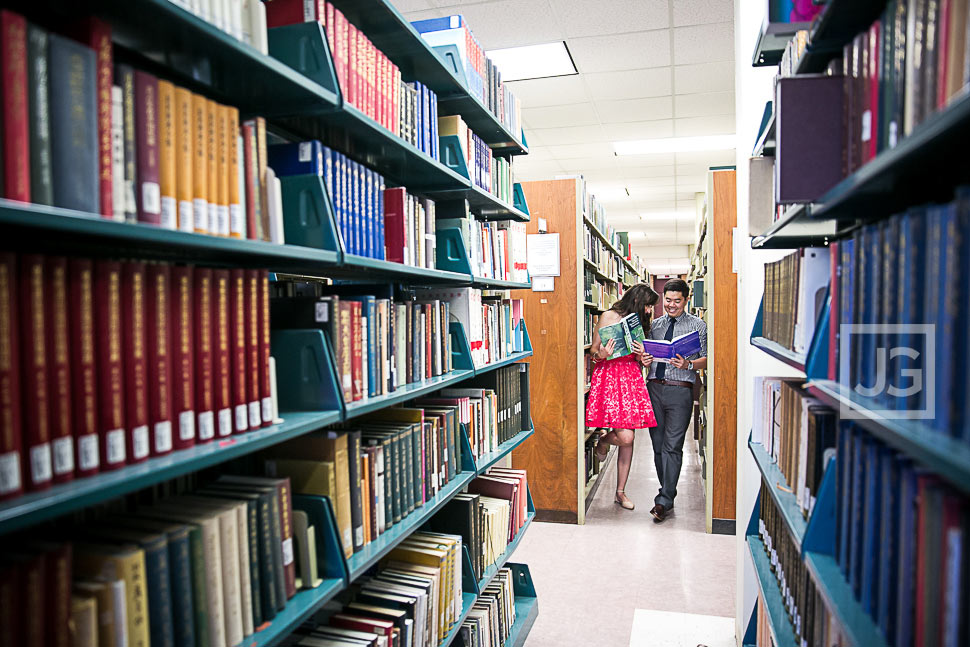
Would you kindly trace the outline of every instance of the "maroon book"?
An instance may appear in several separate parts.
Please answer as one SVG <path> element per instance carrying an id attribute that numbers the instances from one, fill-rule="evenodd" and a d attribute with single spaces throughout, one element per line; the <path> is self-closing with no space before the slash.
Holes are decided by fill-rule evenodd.
<path id="1" fill-rule="evenodd" d="M 23 492 L 23 473 L 21 465 L 22 438 L 20 362 L 20 352 L 17 257 L 11 253 L 2 253 L 0 257 L 0 499 L 12 498 Z"/>
<path id="2" fill-rule="evenodd" d="M 230 283 L 230 270 L 213 270 L 213 306 L 212 329 L 213 359 L 213 392 L 218 436 L 223 437 L 231 435 L 233 431 L 232 395 L 233 391 L 231 348 Z"/>
<path id="3" fill-rule="evenodd" d="M 98 408 L 98 376 L 96 362 L 96 345 L 94 305 L 94 273 L 92 260 L 87 259 L 71 259 L 69 263 L 69 301 L 71 366 L 72 374 L 71 387 L 76 459 L 76 472 L 78 476 L 87 476 L 98 472 L 100 464 L 100 454 Z"/>
<path id="4" fill-rule="evenodd" d="M 406 189 L 402 187 L 384 189 L 384 223 L 386 260 L 399 263 L 405 263 L 408 258 L 407 248 L 406 205 L 407 200 Z"/>
<path id="5" fill-rule="evenodd" d="M 126 396 L 125 406 L 127 430 L 127 450 L 129 463 L 140 462 L 148 458 L 150 451 L 149 416 L 147 367 L 146 306 L 146 269 L 144 263 L 129 262 L 122 265 L 122 328 L 125 390 Z"/>
<path id="6" fill-rule="evenodd" d="M 367 387 L 363 382 L 363 372 L 362 355 L 363 351 L 362 346 L 362 304 L 358 301 L 351 301 L 350 305 L 351 309 L 351 338 L 350 342 L 351 356 L 352 393 L 354 401 L 364 399 Z"/>
<path id="7" fill-rule="evenodd" d="M 41 550 L 44 550 L 45 570 L 45 614 L 46 647 L 69 647 L 73 644 L 70 627 L 71 615 L 72 579 L 72 563 L 73 557 L 72 544 L 67 542 L 56 544 L 41 544 Z"/>
<path id="8" fill-rule="evenodd" d="M 170 326 L 171 333 L 170 342 L 172 361 L 173 389 L 173 419 L 174 423 L 173 444 L 175 450 L 195 445 L 195 397 L 194 376 L 195 360 L 193 342 L 194 319 L 192 310 L 194 292 L 193 277 L 193 268 L 189 266 L 173 266 L 171 276 L 170 303 L 171 307 Z"/>
<path id="9" fill-rule="evenodd" d="M 233 269 L 230 273 L 229 303 L 230 307 L 230 345 L 232 388 L 232 401 L 234 425 L 234 431 L 239 434 L 248 430 L 248 410 L 247 331 L 245 311 L 246 305 L 246 281 L 245 270 Z"/>
<path id="10" fill-rule="evenodd" d="M 155 225 L 161 225 L 161 201 L 159 179 L 159 158 L 157 78 L 137 69 L 134 74 L 135 106 L 136 176 L 136 188 L 137 216 L 138 222 Z"/>
<path id="11" fill-rule="evenodd" d="M 44 647 L 48 644 L 46 640 L 47 626 L 50 621 L 45 604 L 45 595 L 47 580 L 47 556 L 43 553 L 33 553 L 20 556 L 15 556 L 14 559 L 22 560 L 23 576 L 23 583 L 24 587 L 21 593 L 24 597 L 23 608 L 22 640 L 19 644 L 25 647 Z"/>
<path id="12" fill-rule="evenodd" d="M 0 168 L 3 172 L 2 197 L 27 202 L 31 201 L 28 120 L 28 102 L 26 21 L 23 16 L 3 9 L 0 13 L 0 27 L 2 34 L 0 41 L 0 64 L 2 68 L 2 82 L 0 86 L 2 125 L 2 151 Z"/>
<path id="13" fill-rule="evenodd" d="M 33 490 L 49 487 L 52 481 L 52 468 L 48 390 L 48 372 L 46 352 L 46 334 L 44 260 L 43 255 L 21 255 L 20 292 L 21 337 L 19 342 L 24 351 L 21 357 L 23 414 L 24 454 L 23 458 L 27 474 L 27 488 Z"/>
<path id="14" fill-rule="evenodd" d="M 269 366 L 271 351 L 271 343 L 269 281 L 268 271 L 262 269 L 260 273 L 259 302 L 259 326 L 260 354 L 259 358 L 261 409 L 262 426 L 268 426 L 273 424 L 272 388 Z"/>
<path id="15" fill-rule="evenodd" d="M 23 639 L 22 632 L 24 621 L 23 607 L 24 601 L 24 585 L 23 580 L 24 574 L 22 564 L 12 560 L 0 565 L 0 644 L 7 645 L 15 645 L 22 644 Z"/>
<path id="16" fill-rule="evenodd" d="M 123 345 L 121 305 L 121 263 L 114 261 L 99 260 L 95 262 L 94 289 L 96 352 L 98 369 L 99 429 L 101 452 L 101 468 L 107 470 L 120 468 L 126 463 L 126 437 L 124 395 Z"/>
<path id="17" fill-rule="evenodd" d="M 262 426 L 261 403 L 261 349 L 262 345 L 259 333 L 259 323 L 261 319 L 259 310 L 260 304 L 259 293 L 261 285 L 260 270 L 246 270 L 246 304 L 245 308 L 246 326 L 247 380 L 248 409 L 249 417 L 248 423 L 251 430 Z"/>
<path id="18" fill-rule="evenodd" d="M 80 22 L 74 32 L 74 37 L 94 51 L 96 58 L 96 88 L 99 174 L 100 194 L 100 213 L 102 217 L 111 219 L 113 215 L 111 128 L 111 115 L 112 105 L 111 96 L 113 81 L 113 51 L 111 37 L 111 28 L 109 24 L 95 17 L 88 17 Z"/>
<path id="19" fill-rule="evenodd" d="M 215 435 L 213 379 L 213 330 L 212 319 L 213 271 L 208 268 L 196 268 L 194 280 L 194 301 L 193 306 L 195 342 L 195 404 L 197 424 L 197 443 L 211 442 Z"/>
<path id="20" fill-rule="evenodd" d="M 171 298 L 170 292 L 171 268 L 168 264 L 152 264 L 147 267 L 148 298 L 146 302 L 147 354 L 147 374 L 149 378 L 149 421 L 151 441 L 151 452 L 153 456 L 169 453 L 173 447 L 172 355 L 170 334 Z"/>
<path id="21" fill-rule="evenodd" d="M 53 476 L 55 482 L 69 481 L 74 478 L 75 465 L 71 395 L 70 332 L 68 309 L 67 259 L 63 257 L 46 257 L 46 284 L 45 292 L 48 323 L 47 332 L 48 390 Z"/>

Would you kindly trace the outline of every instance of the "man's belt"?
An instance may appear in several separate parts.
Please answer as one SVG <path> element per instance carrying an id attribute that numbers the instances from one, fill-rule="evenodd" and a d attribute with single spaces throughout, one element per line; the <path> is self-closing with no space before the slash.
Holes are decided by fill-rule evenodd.
<path id="1" fill-rule="evenodd" d="M 691 388 L 694 386 L 693 382 L 687 381 L 664 379 L 652 378 L 648 380 L 651 382 L 658 383 L 664 385 L 679 386 Z"/>

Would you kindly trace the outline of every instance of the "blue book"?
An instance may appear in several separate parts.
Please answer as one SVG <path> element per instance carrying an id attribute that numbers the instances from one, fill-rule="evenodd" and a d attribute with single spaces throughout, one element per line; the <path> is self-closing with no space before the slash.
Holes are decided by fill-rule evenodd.
<path id="1" fill-rule="evenodd" d="M 279 177 L 310 174 L 322 176 L 324 172 L 323 148 L 321 143 L 316 140 L 293 143 L 277 144 L 268 146 L 267 163 Z"/>
<path id="2" fill-rule="evenodd" d="M 352 254 L 356 254 L 355 247 L 356 243 L 353 225 L 354 220 L 352 209 L 352 192 L 351 169 L 352 161 L 345 156 L 342 156 L 341 180 L 342 184 L 342 200 L 346 230 L 347 234 L 345 251 Z"/>
<path id="3" fill-rule="evenodd" d="M 377 258 L 375 237 L 376 233 L 375 220 L 376 215 L 373 202 L 374 186 L 374 173 L 372 169 L 364 168 L 363 173 L 364 184 L 366 189 L 364 195 L 363 206 L 366 211 L 366 226 L 367 256 L 370 258 Z"/>
<path id="4" fill-rule="evenodd" d="M 431 135 L 430 137 L 432 149 L 432 157 L 436 160 L 440 160 L 440 152 L 439 148 L 440 144 L 438 137 L 438 125 L 437 121 L 438 113 L 438 101 L 437 94 L 432 91 L 430 97 L 431 95 Z"/>
<path id="5" fill-rule="evenodd" d="M 935 366 L 937 375 L 935 399 L 936 409 L 936 428 L 942 433 L 958 437 L 962 436 L 965 386 L 965 362 L 961 359 L 966 357 L 967 347 L 966 323 L 968 286 L 966 245 L 968 221 L 966 190 L 957 195 L 962 198 L 941 208 L 941 225 L 944 244 L 940 251 L 939 304 L 936 359 Z"/>
<path id="6" fill-rule="evenodd" d="M 896 301 L 900 323 L 907 325 L 923 323 L 923 288 L 916 285 L 921 275 L 918 269 L 924 267 L 925 239 L 925 212 L 921 207 L 909 210 L 900 217 L 896 276 L 900 278 L 896 282 L 898 292 Z M 899 346 L 913 348 L 922 359 L 924 347 L 923 336 L 910 333 L 905 326 L 896 338 Z M 901 409 L 917 409 L 919 405 L 919 392 L 897 398 L 897 406 Z M 898 368 L 902 371 L 919 365 L 920 361 L 900 356 Z"/>
<path id="7" fill-rule="evenodd" d="M 848 581 L 856 597 L 861 597 L 863 529 L 865 490 L 865 458 L 870 441 L 861 430 L 856 430 L 853 435 L 852 450 L 852 471 L 851 490 L 849 494 L 850 516 L 850 537 L 849 566 Z"/>
<path id="8" fill-rule="evenodd" d="M 463 15 L 452 15 L 450 16 L 414 21 L 410 25 L 420 34 L 451 29 L 456 29 L 465 26 Z"/>
<path id="9" fill-rule="evenodd" d="M 899 233 L 899 217 L 895 216 L 880 223 L 879 230 L 881 253 L 879 272 L 881 280 L 879 299 L 880 323 L 899 324 L 899 314 L 896 304 L 896 289 L 897 281 L 888 280 L 888 277 L 893 277 L 897 268 L 897 260 Z M 889 357 L 889 350 L 897 346 L 895 333 L 888 333 L 879 334 L 877 339 L 879 348 L 886 349 L 887 387 L 905 388 L 900 379 L 901 374 L 896 370 L 899 364 L 898 358 Z M 880 401 L 890 409 L 898 408 L 896 404 L 897 397 L 887 388 L 880 395 Z"/>
<path id="10" fill-rule="evenodd" d="M 385 180 L 382 175 L 378 175 L 377 201 L 378 203 L 378 216 L 377 220 L 379 229 L 379 247 L 379 258 L 382 260 L 387 260 L 385 241 L 384 203 Z"/>
<path id="11" fill-rule="evenodd" d="M 381 258 L 380 250 L 382 246 L 382 242 L 379 238 L 379 231 L 378 222 L 379 218 L 377 197 L 378 189 L 378 174 L 373 169 L 368 169 L 368 205 L 370 212 L 369 227 L 370 225 L 371 257 L 377 259 Z"/>
<path id="12" fill-rule="evenodd" d="M 415 147 L 419 150 L 423 150 L 422 142 L 424 138 L 423 132 L 424 126 L 423 107 L 423 86 L 419 81 L 414 81 L 413 84 L 416 91 L 416 102 L 414 120 L 415 132 L 416 136 Z"/>
<path id="13" fill-rule="evenodd" d="M 937 357 L 941 350 L 941 330 L 939 324 L 940 301 L 942 297 L 941 286 L 942 279 L 941 274 L 943 255 L 943 223 L 939 206 L 930 206 L 926 212 L 926 248 L 935 252 L 925 254 L 924 272 L 922 276 L 923 286 L 923 323 L 936 326 L 936 334 L 934 339 Z M 927 406 L 926 394 L 921 392 L 918 401 L 918 405 L 921 410 Z M 938 378 L 939 362 L 937 362 L 937 373 L 925 377 L 933 381 Z M 937 395 L 937 406 L 939 410 L 939 395 Z"/>
<path id="14" fill-rule="evenodd" d="M 896 575 L 898 564 L 898 535 L 899 477 L 902 467 L 906 464 L 906 460 L 893 451 L 885 450 L 881 456 L 881 495 L 880 502 L 879 557 L 878 592 L 877 609 L 874 615 L 878 625 L 889 644 L 894 644 L 893 637 L 895 633 L 895 609 Z"/>
<path id="15" fill-rule="evenodd" d="M 918 497 L 917 469 L 908 463 L 901 465 L 898 484 L 899 493 L 897 518 L 899 523 L 895 620 L 895 645 L 912 645 L 914 641 L 914 625 L 916 584 Z"/>
<path id="16" fill-rule="evenodd" d="M 354 254 L 360 255 L 364 255 L 364 248 L 361 205 L 360 163 L 351 160 L 350 172 L 351 192 L 350 191 L 351 211 L 353 220 L 354 242 Z"/>
<path id="17" fill-rule="evenodd" d="M 861 555 L 860 597 L 864 611 L 875 619 L 877 612 L 878 578 L 879 556 L 881 551 L 880 532 L 880 498 L 882 483 L 880 474 L 881 462 L 881 453 L 888 450 L 874 440 L 867 445 L 865 457 L 865 473 L 863 513 L 863 529 Z"/>
<path id="18" fill-rule="evenodd" d="M 94 51 L 78 42 L 52 33 L 49 37 L 49 61 L 50 134 L 53 188 L 53 202 L 55 206 L 87 212 L 93 215 L 100 213 L 100 197 L 96 87 L 96 59 Z"/>
<path id="19" fill-rule="evenodd" d="M 881 310 L 882 254 L 881 238 L 879 225 L 875 224 L 867 227 L 867 273 L 865 287 L 865 308 L 863 322 L 870 325 L 881 323 L 883 314 Z M 876 374 L 877 355 L 880 338 L 878 334 L 866 334 L 862 336 L 863 342 L 863 352 L 862 357 L 864 369 L 860 376 L 865 387 L 874 387 L 877 381 Z M 877 401 L 883 401 L 885 397 L 885 389 L 874 396 Z"/>
<path id="20" fill-rule="evenodd" d="M 849 503 L 851 490 L 852 446 L 854 434 L 853 429 L 854 423 L 843 421 L 840 425 L 838 444 L 838 455 L 836 465 L 838 469 L 836 485 L 836 500 L 838 505 L 837 526 L 837 561 L 844 575 L 848 575 L 849 559 L 849 552 L 850 522 L 849 517 L 850 507 Z"/>
<path id="21" fill-rule="evenodd" d="M 424 124 L 423 133 L 423 144 L 422 151 L 430 155 L 431 151 L 431 119 L 430 96 L 430 89 L 423 85 L 421 86 L 422 94 L 422 107 Z"/>

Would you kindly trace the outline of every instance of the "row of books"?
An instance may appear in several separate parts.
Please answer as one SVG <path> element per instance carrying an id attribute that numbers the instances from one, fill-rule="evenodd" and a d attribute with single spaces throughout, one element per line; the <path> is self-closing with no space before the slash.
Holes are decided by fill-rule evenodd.
<path id="1" fill-rule="evenodd" d="M 220 104 L 124 64 L 113 65 L 110 25 L 90 17 L 71 33 L 78 41 L 50 32 L 7 10 L 0 15 L 5 33 L 15 36 L 4 40 L 2 56 L 9 71 L 3 101 L 5 139 L 3 196 L 11 199 L 69 208 L 121 222 L 135 222 L 190 232 L 283 242 L 280 184 L 266 164 L 265 123 L 260 117 L 240 123 L 238 109 Z"/>
<path id="2" fill-rule="evenodd" d="M 292 644 L 302 647 L 435 647 L 441 643 L 462 615 L 462 575 L 463 545 L 461 536 L 425 531 L 412 534 L 385 556 L 373 572 L 355 583 L 354 600 L 347 603 L 332 601 L 320 612 L 324 620 L 301 626 L 292 637 Z"/>
<path id="3" fill-rule="evenodd" d="M 799 508 L 806 519 L 811 515 L 828 459 L 835 454 L 836 438 L 836 413 L 803 391 L 804 380 L 756 376 L 754 386 L 754 411 L 761 412 L 752 425 L 752 442 L 760 444 L 777 465 L 796 498 Z"/>
<path id="4" fill-rule="evenodd" d="M 8 497 L 80 476 L 86 476 L 215 439 L 272 424 L 274 420 L 269 338 L 268 274 L 257 270 L 217 270 L 188 266 L 33 255 L 4 254 L 0 256 L 0 340 L 6 350 L 2 364 L 0 495 Z"/>
<path id="5" fill-rule="evenodd" d="M 473 275 L 478 277 L 519 282 L 527 282 L 529 278 L 527 264 L 526 223 L 511 221 L 480 222 L 473 219 L 466 200 L 446 205 L 439 203 L 438 218 L 436 225 L 437 231 L 452 228 L 459 229 L 467 251 Z"/>
<path id="6" fill-rule="evenodd" d="M 600 279 L 591 271 L 587 268 L 584 274 L 584 300 L 588 303 L 592 303 L 600 310 L 607 310 L 621 297 L 624 291 L 623 286 L 618 283 Z M 585 343 L 591 343 L 589 338 Z"/>
<path id="7" fill-rule="evenodd" d="M 795 75 L 802 57 L 806 50 L 809 34 L 808 30 L 798 30 L 787 44 L 779 65 L 779 75 L 782 77 L 790 77 Z"/>
<path id="8" fill-rule="evenodd" d="M 763 482 L 761 486 L 759 518 L 759 534 L 771 563 L 774 576 L 781 590 L 781 597 L 786 609 L 790 625 L 786 627 L 774 626 L 774 630 L 781 636 L 786 631 L 792 631 L 798 645 L 842 645 L 847 644 L 841 625 L 828 608 L 805 564 L 782 515 L 767 489 L 774 485 Z M 758 645 L 769 646 L 773 644 L 771 637 L 771 623 L 765 603 L 759 593 L 758 614 Z"/>
<path id="9" fill-rule="evenodd" d="M 411 406 L 384 409 L 338 429 L 315 432 L 273 447 L 265 452 L 265 468 L 268 474 L 291 479 L 294 493 L 313 496 L 328 496 L 333 504 L 344 555 L 348 558 L 382 535 L 430 500 L 461 471 L 459 407 L 439 399 L 416 400 Z"/>
<path id="10" fill-rule="evenodd" d="M 514 575 L 511 568 L 501 568 L 490 584 L 480 593 L 467 618 L 462 624 L 455 644 L 464 647 L 502 647 L 508 643 L 512 627 L 516 621 L 516 615 L 514 585 Z"/>
<path id="11" fill-rule="evenodd" d="M 487 567 L 496 563 L 525 524 L 528 511 L 528 488 L 526 471 L 494 467 L 483 476 L 478 477 L 469 484 L 467 492 L 458 495 L 450 501 L 433 517 L 428 526 L 432 531 L 460 535 L 468 549 L 475 579 L 481 581 Z"/>
<path id="12" fill-rule="evenodd" d="M 263 54 L 268 54 L 267 31 L 269 15 L 274 5 L 283 3 L 248 0 L 170 0 L 170 1 L 242 42 L 250 45 Z"/>
<path id="13" fill-rule="evenodd" d="M 440 398 L 454 398 L 446 404 L 457 404 L 460 408 L 460 420 L 465 425 L 473 456 L 476 460 L 489 453 L 496 451 L 499 446 L 529 427 L 530 422 L 524 414 L 524 404 L 529 394 L 523 392 L 520 374 L 523 369 L 522 365 L 510 365 L 478 376 L 465 382 L 463 387 L 441 389 Z"/>
<path id="14" fill-rule="evenodd" d="M 595 235 L 588 226 L 584 228 L 584 259 L 593 263 L 600 272 L 614 280 L 618 280 L 624 276 L 625 270 L 625 266 L 620 258 L 610 251 L 596 235 Z"/>
<path id="15" fill-rule="evenodd" d="M 307 514 L 293 507 L 288 480 L 243 476 L 221 476 L 203 486 L 180 495 L 161 498 L 115 510 L 109 508 L 97 518 L 68 529 L 69 542 L 44 536 L 21 538 L 20 544 L 6 546 L 0 573 L 0 597 L 5 601 L 0 633 L 4 645 L 156 645 L 173 647 L 204 644 L 221 647 L 236 645 L 278 615 L 299 589 L 317 587 L 315 527 L 308 524 Z"/>
<path id="16" fill-rule="evenodd" d="M 803 248 L 777 261 L 765 264 L 765 283 L 763 305 L 763 325 L 762 336 L 800 355 L 806 354 L 812 342 L 818 321 L 825 306 L 831 275 L 831 259 L 829 247 L 816 248 Z"/>
<path id="17" fill-rule="evenodd" d="M 848 339 L 839 338 L 839 327 L 834 325 L 830 340 L 830 377 L 848 386 L 857 385 L 874 392 L 875 376 L 885 375 L 885 388 L 872 398 L 889 408 L 925 412 L 926 425 L 944 434 L 965 439 L 964 422 L 967 418 L 965 385 L 958 368 L 967 348 L 966 336 L 961 333 L 966 316 L 967 272 L 964 250 L 970 219 L 970 191 L 959 187 L 955 200 L 947 204 L 916 207 L 880 222 L 860 228 L 853 237 L 839 242 L 840 267 L 832 282 L 833 294 L 831 320 L 842 324 L 898 324 L 900 329 L 853 335 Z M 914 388 L 913 374 L 923 371 L 923 384 L 934 387 L 932 399 L 929 388 Z M 911 279 L 918 274 L 925 282 L 925 288 Z M 879 357 L 887 351 L 879 349 L 893 349 L 883 361 Z M 849 349 L 849 357 L 842 357 L 842 348 Z M 936 360 L 929 363 L 928 354 Z"/>
<path id="18" fill-rule="evenodd" d="M 510 159 L 501 159 L 493 155 L 489 146 L 476 134 L 471 130 L 460 116 L 438 116 L 439 136 L 456 136 L 459 142 L 461 154 L 465 162 L 469 177 L 473 184 L 497 196 L 510 196 L 512 188 L 512 164 Z M 506 201 L 511 202 L 509 198 L 505 197 Z"/>
<path id="19" fill-rule="evenodd" d="M 851 422 L 843 422 L 839 434 L 836 491 L 837 511 L 836 558 L 862 609 L 879 628 L 889 645 L 965 645 L 970 637 L 970 621 L 966 612 L 970 588 L 969 559 L 967 537 L 970 532 L 970 516 L 965 495 L 956 491 L 935 475 L 916 465 L 910 458 L 887 446 Z"/>
<path id="20" fill-rule="evenodd" d="M 469 93 L 483 103 L 516 138 L 520 136 L 522 125 L 521 102 L 503 82 L 500 70 L 487 56 L 484 49 L 475 38 L 462 15 L 452 15 L 442 18 L 415 21 L 411 24 L 427 43 L 433 47 L 446 46 L 456 46 L 462 64 L 466 85 Z"/>

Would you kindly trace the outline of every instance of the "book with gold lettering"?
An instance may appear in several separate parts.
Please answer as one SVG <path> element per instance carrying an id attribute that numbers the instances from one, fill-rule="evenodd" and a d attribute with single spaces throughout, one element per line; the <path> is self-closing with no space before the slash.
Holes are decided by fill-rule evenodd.
<path id="1" fill-rule="evenodd" d="M 122 267 L 122 303 L 124 374 L 126 398 L 125 407 L 127 432 L 126 447 L 129 463 L 144 461 L 150 455 L 150 437 L 148 423 L 149 414 L 147 369 L 146 304 L 146 275 L 144 262 L 127 262 Z"/>
<path id="2" fill-rule="evenodd" d="M 246 296 L 246 281 L 245 270 L 235 269 L 230 271 L 229 304 L 230 347 L 232 387 L 232 402 L 234 426 L 234 433 L 242 433 L 249 429 L 248 403 L 247 340 Z"/>
<path id="3" fill-rule="evenodd" d="M 95 327 L 99 381 L 98 389 L 101 456 L 101 468 L 107 470 L 121 468 L 126 462 L 126 432 L 124 382 L 121 292 L 121 263 L 114 261 L 100 260 L 95 262 L 94 279 Z"/>
<path id="4" fill-rule="evenodd" d="M 208 204 L 209 196 L 208 166 L 207 107 L 207 100 L 202 95 L 192 94 L 192 173 L 194 228 L 197 233 L 210 233 Z"/>
<path id="5" fill-rule="evenodd" d="M 170 288 L 171 276 L 171 267 L 166 264 L 152 264 L 147 266 L 146 328 L 147 332 L 147 367 L 148 383 L 152 386 L 149 390 L 149 416 L 151 451 L 152 456 L 169 453 L 173 447 L 173 384 L 171 338 L 171 292 Z"/>
<path id="6" fill-rule="evenodd" d="M 213 270 L 213 300 L 212 331 L 213 359 L 213 394 L 217 434 L 220 438 L 232 435 L 234 426 L 232 407 L 232 384 L 231 329 L 230 304 L 230 270 Z"/>
<path id="7" fill-rule="evenodd" d="M 159 143 L 158 94 L 158 79 L 152 75 L 137 69 L 134 73 L 135 103 L 136 178 L 135 191 L 138 222 L 154 225 L 161 225 L 162 221 L 159 178 Z"/>
<path id="8" fill-rule="evenodd" d="M 134 80 L 134 71 L 131 66 L 124 64 L 117 64 L 114 71 L 115 83 L 122 90 L 122 125 L 123 171 L 123 188 L 122 192 L 124 217 L 126 222 L 137 222 L 137 212 L 135 191 L 136 173 L 135 103 Z"/>
<path id="9" fill-rule="evenodd" d="M 259 388 L 262 426 L 269 426 L 273 424 L 274 418 L 272 396 L 273 387 L 270 372 L 271 338 L 270 311 L 269 276 L 266 270 L 259 272 L 260 281 L 258 305 L 259 315 L 259 331 L 260 347 L 259 352 L 260 390 Z"/>
<path id="10" fill-rule="evenodd" d="M 50 256 L 46 258 L 45 277 L 45 308 L 48 318 L 46 343 L 48 358 L 48 389 L 53 478 L 56 483 L 73 480 L 75 468 L 72 412 L 71 405 L 71 371 L 69 342 L 70 334 L 68 310 L 68 297 L 67 258 Z"/>
<path id="11" fill-rule="evenodd" d="M 3 72 L 3 81 L 0 93 L 2 104 L 3 148 L 0 157 L 2 173 L 1 195 L 5 198 L 29 202 L 31 198 L 28 122 L 27 59 L 27 24 L 24 16 L 3 9 L 0 13 L 0 28 L 3 34 L 0 46 L 0 62 Z"/>
<path id="12" fill-rule="evenodd" d="M 164 80 L 159 80 L 157 85 L 159 170 L 160 208 L 160 225 L 167 229 L 178 229 L 177 175 L 178 171 L 176 152 L 176 109 L 175 88 L 173 84 Z"/>
<path id="13" fill-rule="evenodd" d="M 240 143 L 239 132 L 239 110 L 234 107 L 228 106 L 224 108 L 226 116 L 226 134 L 228 138 L 228 166 L 227 177 L 229 184 L 228 206 L 229 210 L 230 235 L 234 238 L 246 238 L 245 214 L 242 205 L 241 184 L 239 180 L 241 168 L 240 164 L 243 159 Z"/>
<path id="14" fill-rule="evenodd" d="M 193 199 L 193 120 L 192 93 L 183 88 L 176 87 L 174 92 L 175 114 L 175 159 L 176 181 L 175 196 L 177 201 L 178 227 L 180 231 L 191 232 L 195 230 Z"/>
<path id="15" fill-rule="evenodd" d="M 171 315 L 170 319 L 173 387 L 173 448 L 178 449 L 193 446 L 195 442 L 195 385 L 194 320 L 192 308 L 194 294 L 193 273 L 192 266 L 172 266 L 170 295 Z"/>
<path id="16" fill-rule="evenodd" d="M 218 219 L 220 230 L 220 235 L 231 236 L 231 228 L 229 212 L 229 194 L 231 182 L 229 174 L 230 170 L 229 159 L 230 141 L 228 110 L 226 106 L 215 104 L 217 154 L 216 158 L 218 199 Z"/>
<path id="17" fill-rule="evenodd" d="M 21 319 L 20 332 L 21 336 L 17 343 L 22 345 L 23 352 L 21 356 L 24 400 L 23 429 L 24 439 L 23 458 L 27 474 L 27 488 L 33 490 L 49 487 L 52 481 L 52 471 L 46 342 L 46 329 L 48 322 L 45 312 L 45 299 L 44 256 L 31 254 L 20 256 L 20 301 L 19 308 Z"/>
<path id="18" fill-rule="evenodd" d="M 0 499 L 18 496 L 23 490 L 24 484 L 21 463 L 22 438 L 20 360 L 20 350 L 18 294 L 19 287 L 17 259 L 13 253 L 2 253 L 0 257 Z"/>
<path id="19" fill-rule="evenodd" d="M 248 423 L 250 429 L 256 429 L 262 426 L 261 400 L 262 374 L 261 376 L 261 356 L 262 342 L 259 334 L 261 317 L 259 310 L 260 300 L 259 296 L 262 285 L 261 277 L 262 273 L 258 270 L 246 270 L 245 278 L 246 286 L 245 301 L 247 373 L 247 387 Z"/>
<path id="20" fill-rule="evenodd" d="M 100 463 L 98 411 L 98 375 L 96 367 L 96 338 L 93 294 L 94 286 L 94 273 L 92 260 L 73 258 L 69 262 L 69 304 L 70 322 L 71 382 L 76 471 L 78 476 L 86 476 L 98 472 Z"/>
<path id="21" fill-rule="evenodd" d="M 208 233 L 212 235 L 223 235 L 219 211 L 219 182 L 218 153 L 219 141 L 217 123 L 217 105 L 214 101 L 205 99 L 205 133 L 206 175 L 208 202 Z"/>
<path id="22" fill-rule="evenodd" d="M 197 421 L 197 443 L 209 442 L 215 437 L 213 359 L 213 324 L 212 320 L 213 282 L 213 271 L 208 268 L 195 268 L 194 277 L 194 300 L 193 304 L 195 365 L 195 405 Z"/>
<path id="23" fill-rule="evenodd" d="M 144 550 L 131 544 L 119 545 L 80 542 L 74 544 L 74 571 L 78 576 L 91 578 L 104 577 L 110 580 L 123 580 L 125 584 L 125 604 L 128 645 L 132 647 L 148 647 L 150 643 L 149 628 L 148 593 L 146 586 L 146 572 Z"/>

